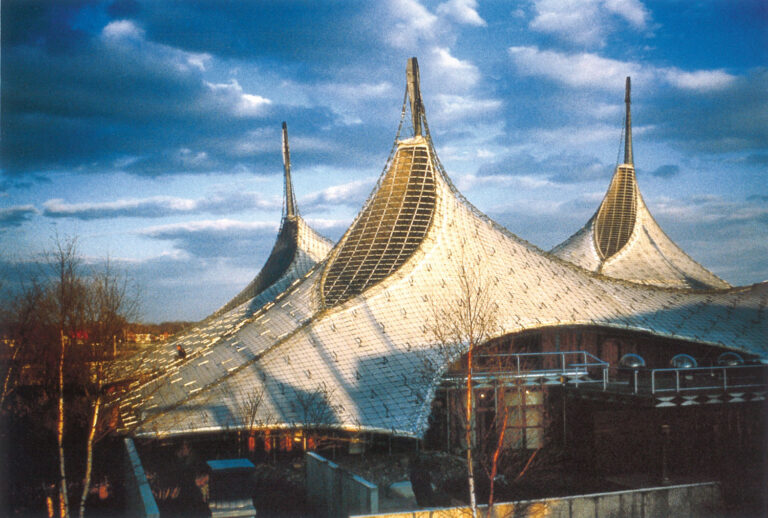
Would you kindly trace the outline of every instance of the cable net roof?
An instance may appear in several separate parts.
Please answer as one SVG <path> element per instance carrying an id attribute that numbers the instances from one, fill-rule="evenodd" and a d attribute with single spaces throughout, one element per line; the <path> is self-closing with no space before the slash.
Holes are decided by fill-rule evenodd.
<path id="1" fill-rule="evenodd" d="M 428 326 L 434 310 L 460 296 L 457 279 L 458 266 L 466 263 L 486 280 L 501 320 L 492 337 L 550 326 L 597 326 L 638 331 L 732 349 L 768 357 L 768 283 L 711 293 L 662 289 L 598 276 L 547 254 L 500 228 L 462 199 L 442 175 L 436 173 L 433 221 L 417 249 L 398 269 L 347 302 L 328 308 L 317 295 L 323 278 L 320 266 L 238 327 L 205 346 L 194 359 L 172 367 L 155 380 L 139 386 L 119 401 L 123 430 L 140 437 L 158 437 L 241 429 L 251 425 L 286 428 L 310 424 L 346 430 L 371 431 L 419 437 L 427 428 L 431 402 L 444 370 L 467 348 L 460 343 L 452 355 L 435 343 Z M 303 402 L 312 400 L 324 407 L 322 423 Z M 246 409 L 257 394 L 263 396 L 252 420 Z"/>
<path id="2" fill-rule="evenodd" d="M 582 229 L 551 250 L 553 254 L 588 270 L 609 276 L 634 282 L 664 287 L 701 290 L 727 289 L 730 285 L 706 269 L 690 257 L 667 236 L 651 215 L 638 189 L 633 167 L 624 164 L 618 167 L 605 197 L 595 214 Z"/>
<path id="3" fill-rule="evenodd" d="M 634 229 L 637 209 L 636 185 L 633 166 L 623 165 L 617 169 L 604 200 L 599 208 L 594 226 L 595 239 L 598 251 L 603 258 L 609 258 L 622 249 L 629 239 Z"/>
<path id="4" fill-rule="evenodd" d="M 323 282 L 323 293 L 325 305 L 331 306 L 352 298 L 389 275 L 404 263 L 420 245 L 431 223 L 435 204 L 435 170 L 426 140 L 422 137 L 417 137 L 399 146 L 388 170 L 383 177 L 374 195 L 342 239 L 336 250 L 330 257 Z"/>
<path id="5" fill-rule="evenodd" d="M 730 288 L 730 285 L 693 260 L 666 235 L 648 211 L 638 188 L 633 161 L 630 101 L 630 78 L 627 77 L 625 99 L 626 106 L 625 125 L 625 163 L 617 167 L 606 194 L 597 211 L 584 227 L 550 251 L 557 256 L 589 270 L 613 277 L 643 284 L 674 288 L 702 290 Z"/>
<path id="6" fill-rule="evenodd" d="M 374 431 L 418 438 L 426 431 L 433 397 L 445 371 L 468 347 L 461 343 L 449 349 L 436 342 L 429 326 L 435 314 L 461 297 L 459 270 L 475 271 L 495 305 L 499 320 L 489 339 L 551 326 L 584 326 L 623 329 L 735 350 L 768 359 L 768 283 L 717 291 L 675 290 L 637 284 L 595 274 L 546 253 L 505 230 L 477 210 L 458 193 L 442 170 L 427 130 L 426 145 L 414 139 L 398 142 L 392 165 L 386 169 L 376 190 L 331 257 L 345 267 L 354 255 L 365 251 L 364 260 L 377 265 L 362 280 L 355 294 L 327 284 L 333 265 L 318 265 L 269 303 L 221 334 L 208 340 L 192 358 L 169 366 L 153 380 L 138 384 L 118 401 L 122 431 L 140 437 L 161 437 L 261 427 L 278 428 L 317 426 L 356 431 Z M 382 227 L 367 213 L 387 199 L 376 214 L 390 216 L 388 237 L 393 235 L 401 211 L 411 210 L 413 222 L 424 199 L 432 221 L 421 224 L 411 247 L 401 246 L 403 261 L 391 259 L 386 245 L 369 252 Z M 646 209 L 638 196 L 637 218 L 645 233 L 634 232 L 625 248 L 640 234 L 658 241 L 659 237 L 645 219 Z M 340 293 L 328 304 L 324 293 Z M 397 198 L 401 205 L 396 212 L 391 205 Z M 427 166 L 417 166 L 427 153 Z M 400 178 L 405 170 L 416 178 Z M 414 209 L 404 207 L 418 199 Z M 406 193 L 423 193 L 412 199 Z M 378 267 L 389 273 L 378 276 Z"/>

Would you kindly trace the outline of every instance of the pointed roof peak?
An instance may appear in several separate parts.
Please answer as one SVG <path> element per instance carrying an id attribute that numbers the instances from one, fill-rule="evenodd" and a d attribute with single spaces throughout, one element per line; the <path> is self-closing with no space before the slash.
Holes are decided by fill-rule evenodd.
<path id="1" fill-rule="evenodd" d="M 552 253 L 585 268 L 608 276 L 656 286 L 691 289 L 721 289 L 729 287 L 727 283 L 710 272 L 693 260 L 664 233 L 646 207 L 637 184 L 632 152 L 631 117 L 631 79 L 627 76 L 625 94 L 626 114 L 624 163 L 617 165 L 607 192 L 597 211 L 582 229 L 552 249 Z"/>
<path id="2" fill-rule="evenodd" d="M 291 178 L 290 154 L 288 141 L 287 126 L 285 120 L 282 124 L 282 149 L 284 168 L 285 190 L 285 218 L 292 218 L 299 214 L 296 205 Z"/>
<path id="3" fill-rule="evenodd" d="M 407 91 L 410 102 L 412 121 L 414 132 L 414 136 L 418 136 L 422 135 L 422 126 L 421 121 L 423 114 L 423 108 L 420 90 L 420 82 L 418 62 L 416 57 L 412 57 L 408 60 L 406 72 Z"/>
<path id="4" fill-rule="evenodd" d="M 632 140 L 631 115 L 630 103 L 631 105 L 631 80 L 629 76 L 626 77 L 625 96 L 625 104 L 626 108 L 625 123 L 624 164 L 633 165 Z"/>

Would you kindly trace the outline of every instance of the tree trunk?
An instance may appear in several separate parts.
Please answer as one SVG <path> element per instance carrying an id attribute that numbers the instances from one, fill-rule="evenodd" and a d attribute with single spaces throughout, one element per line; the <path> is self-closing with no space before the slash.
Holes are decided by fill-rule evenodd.
<path id="1" fill-rule="evenodd" d="M 467 448 L 466 452 L 467 462 L 470 505 L 473 518 L 477 518 L 477 509 L 472 450 L 472 435 L 473 413 L 472 403 L 473 399 L 472 376 L 473 345 L 471 342 L 468 353 L 468 369 L 466 393 L 466 414 L 465 437 Z"/>
<path id="2" fill-rule="evenodd" d="M 15 347 L 14 352 L 10 361 L 8 364 L 8 369 L 5 378 L 2 391 L 2 395 L 0 397 L 0 409 L 2 409 L 5 400 L 10 390 L 9 386 L 12 375 L 13 366 L 21 348 L 20 344 Z"/>
<path id="3" fill-rule="evenodd" d="M 60 499 L 59 505 L 61 518 L 69 518 L 69 510 L 66 475 L 64 449 L 63 443 L 64 431 L 64 372 L 65 346 L 64 333 L 62 329 L 60 332 L 60 341 L 61 347 L 59 363 L 59 384 L 58 405 L 57 428 L 57 435 L 60 475 L 59 487 Z"/>
<path id="4" fill-rule="evenodd" d="M 90 490 L 92 472 L 93 448 L 94 438 L 98 422 L 100 406 L 101 404 L 101 395 L 99 394 L 94 404 L 93 414 L 87 445 L 86 473 L 85 474 L 83 489 L 80 501 L 79 518 L 83 518 L 84 516 L 87 497 Z"/>
<path id="5" fill-rule="evenodd" d="M 494 486 L 496 474 L 497 474 L 498 462 L 502 449 L 509 415 L 509 408 L 504 404 L 504 415 L 500 433 L 499 434 L 497 445 L 493 455 L 490 479 L 490 487 L 487 516 L 490 516 L 494 505 Z"/>

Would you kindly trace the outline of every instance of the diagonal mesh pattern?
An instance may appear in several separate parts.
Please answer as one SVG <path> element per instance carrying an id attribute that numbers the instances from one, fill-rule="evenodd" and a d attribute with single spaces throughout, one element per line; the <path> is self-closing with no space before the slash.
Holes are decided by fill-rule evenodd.
<path id="1" fill-rule="evenodd" d="M 326 270 L 323 286 L 324 303 L 331 306 L 352 298 L 386 277 L 404 263 L 416 250 L 424 238 L 432 220 L 435 204 L 435 186 L 434 169 L 426 140 L 417 136 L 413 144 L 400 144 L 389 169 L 386 173 L 377 192 L 344 238 Z"/>
<path id="2" fill-rule="evenodd" d="M 634 168 L 627 165 L 622 165 L 618 168 L 598 213 L 594 231 L 596 246 L 602 258 L 609 258 L 622 249 L 629 239 L 634 229 L 637 212 L 637 201 Z"/>

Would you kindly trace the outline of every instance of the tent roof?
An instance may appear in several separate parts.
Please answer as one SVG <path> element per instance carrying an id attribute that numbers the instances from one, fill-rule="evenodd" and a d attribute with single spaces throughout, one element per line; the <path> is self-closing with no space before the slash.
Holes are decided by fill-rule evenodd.
<path id="1" fill-rule="evenodd" d="M 629 78 L 627 78 L 626 94 L 625 141 L 625 162 L 617 167 L 605 196 L 592 218 L 576 233 L 552 249 L 553 254 L 591 271 L 638 283 L 675 288 L 703 290 L 729 288 L 729 284 L 716 276 L 692 259 L 667 236 L 652 216 L 646 205 L 638 188 L 633 160 Z"/>
<path id="2" fill-rule="evenodd" d="M 436 313 L 461 296 L 459 273 L 463 268 L 475 272 L 489 291 L 500 319 L 490 338 L 552 326 L 592 326 L 639 331 L 658 336 L 722 347 L 768 358 L 768 283 L 711 292 L 669 289 L 641 285 L 594 274 L 536 248 L 496 224 L 466 201 L 454 188 L 440 165 L 428 131 L 422 136 L 400 141 L 378 184 L 349 230 L 324 262 L 245 321 L 210 341 L 193 359 L 168 369 L 161 377 L 137 387 L 118 401 L 124 432 L 143 437 L 160 437 L 219 431 L 255 426 L 284 427 L 315 425 L 348 430 L 385 432 L 405 436 L 422 436 L 427 427 L 431 403 L 444 371 L 468 348 L 464 343 L 448 350 L 435 342 L 429 324 Z"/>

